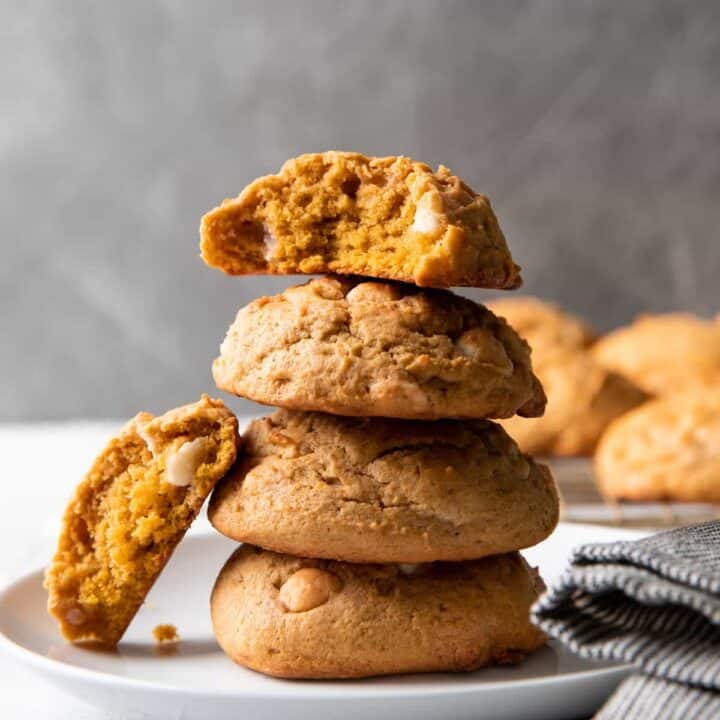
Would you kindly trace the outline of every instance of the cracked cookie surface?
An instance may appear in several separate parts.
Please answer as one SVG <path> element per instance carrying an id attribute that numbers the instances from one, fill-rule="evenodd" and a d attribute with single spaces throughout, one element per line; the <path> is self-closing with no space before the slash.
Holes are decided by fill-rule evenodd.
<path id="1" fill-rule="evenodd" d="M 346 418 L 322 414 L 280 410 L 269 417 L 253 421 L 244 435 L 244 457 L 213 492 L 208 515 L 215 528 L 232 539 L 295 555 L 374 563 L 472 559 L 531 546 L 547 538 L 558 520 L 558 500 L 554 483 L 547 468 L 522 455 L 511 438 L 492 421 L 438 421 L 432 423 L 382 419 Z"/>
<path id="2" fill-rule="evenodd" d="M 431 287 L 471 286 L 494 288 L 515 288 L 521 284 L 519 267 L 514 264 L 498 222 L 487 197 L 476 193 L 443 165 L 434 173 L 429 166 L 405 157 L 372 158 L 357 153 L 332 151 L 324 153 L 309 154 L 287 161 L 278 174 L 261 177 L 246 187 L 236 199 L 227 200 L 203 217 L 201 225 L 201 253 L 206 263 L 230 274 L 309 274 L 332 273 L 359 275 L 395 280 Z"/>
<path id="3" fill-rule="evenodd" d="M 526 416 L 542 415 L 546 398 L 532 370 L 528 346 L 507 324 L 482 306 L 444 290 L 422 290 L 410 285 L 328 276 L 291 288 L 274 297 L 259 298 L 240 310 L 222 345 L 220 355 L 213 364 L 213 376 L 220 389 L 266 404 L 294 409 L 360 416 L 378 416 L 414 419 L 508 417 L 516 413 Z"/>
<path id="4" fill-rule="evenodd" d="M 492 664 L 515 664 L 544 644 L 545 636 L 529 622 L 530 607 L 544 587 L 540 579 L 517 552 L 461 563 L 436 563 L 409 567 L 394 565 L 359 565 L 281 555 L 244 544 L 232 555 L 217 578 L 210 601 L 214 633 L 223 650 L 237 663 L 269 675 L 288 678 L 348 678 L 399 673 L 468 671 Z"/>
<path id="5" fill-rule="evenodd" d="M 76 489 L 64 515 L 57 551 L 47 571 L 45 582 L 49 593 L 48 610 L 57 620 L 64 637 L 74 642 L 91 641 L 111 646 L 117 644 L 156 579 L 217 481 L 229 470 L 236 457 L 238 439 L 236 418 L 221 402 L 204 396 L 199 402 L 172 410 L 158 417 L 142 412 L 125 425 L 100 454 L 86 476 Z"/>

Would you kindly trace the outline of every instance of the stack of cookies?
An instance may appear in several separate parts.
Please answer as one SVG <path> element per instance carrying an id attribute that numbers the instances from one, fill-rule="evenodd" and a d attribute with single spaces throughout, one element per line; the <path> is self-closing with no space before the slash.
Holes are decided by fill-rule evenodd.
<path id="1" fill-rule="evenodd" d="M 209 508 L 210 521 L 224 535 L 244 543 L 224 565 L 212 594 L 212 619 L 218 642 L 236 662 L 271 675 L 304 678 L 358 677 L 401 672 L 468 670 L 492 663 L 516 662 L 543 644 L 543 635 L 529 623 L 529 609 L 543 583 L 517 552 L 548 537 L 558 520 L 558 497 L 549 470 L 522 453 L 501 426 L 487 419 L 542 415 L 545 403 L 542 387 L 532 371 L 528 346 L 506 322 L 480 305 L 450 293 L 451 285 L 512 289 L 521 282 L 490 204 L 443 167 L 436 171 L 406 158 L 368 158 L 358 154 L 330 152 L 289 160 L 278 175 L 261 178 L 203 218 L 201 248 L 205 262 L 230 274 L 327 274 L 275 296 L 258 299 L 239 311 L 212 369 L 219 389 L 282 409 L 248 427 L 237 463 L 215 488 Z"/>

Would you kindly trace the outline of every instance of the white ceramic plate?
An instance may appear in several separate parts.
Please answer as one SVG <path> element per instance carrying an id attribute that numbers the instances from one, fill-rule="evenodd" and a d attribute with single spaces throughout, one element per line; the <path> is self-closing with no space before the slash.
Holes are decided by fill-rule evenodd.
<path id="1" fill-rule="evenodd" d="M 219 569 L 236 545 L 215 533 L 188 537 L 177 550 L 116 652 L 89 650 L 65 644 L 45 609 L 46 598 L 40 570 L 22 578 L 0 593 L 0 646 L 61 688 L 101 707 L 112 707 L 118 713 L 141 710 L 164 717 L 231 719 L 248 718 L 292 720 L 302 718 L 391 718 L 434 719 L 571 718 L 590 716 L 628 671 L 624 668 L 581 661 L 554 644 L 540 651 L 517 667 L 493 668 L 465 674 L 412 675 L 355 681 L 286 681 L 269 678 L 237 666 L 222 654 L 212 635 L 208 607 L 209 590 Z M 551 581 L 564 569 L 570 549 L 578 543 L 636 537 L 636 533 L 594 526 L 562 524 L 548 541 L 524 553 L 531 563 L 539 565 L 546 580 Z M 173 655 L 160 652 L 151 637 L 151 629 L 158 623 L 175 623 L 182 639 Z"/>

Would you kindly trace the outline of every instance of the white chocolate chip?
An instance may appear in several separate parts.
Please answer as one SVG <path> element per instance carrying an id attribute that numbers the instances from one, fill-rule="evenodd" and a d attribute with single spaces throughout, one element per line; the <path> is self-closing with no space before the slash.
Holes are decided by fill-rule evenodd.
<path id="1" fill-rule="evenodd" d="M 70 608 L 67 612 L 65 617 L 68 623 L 74 626 L 77 626 L 83 623 L 86 619 L 85 614 L 80 608 Z"/>
<path id="2" fill-rule="evenodd" d="M 418 206 L 411 229 L 424 234 L 429 234 L 435 232 L 440 226 L 438 216 L 431 210 L 422 206 Z"/>
<path id="3" fill-rule="evenodd" d="M 201 462 L 207 441 L 206 437 L 201 437 L 185 443 L 177 450 L 169 454 L 166 461 L 166 468 L 165 477 L 166 481 L 173 485 L 180 487 L 185 487 L 191 484 L 194 478 L 195 473 Z"/>
<path id="4" fill-rule="evenodd" d="M 414 220 L 410 229 L 423 234 L 433 234 L 441 228 L 441 219 L 442 201 L 438 193 L 430 192 L 426 192 L 417 202 Z"/>
<path id="5" fill-rule="evenodd" d="M 146 426 L 137 426 L 137 432 L 140 437 L 145 443 L 153 456 L 157 454 L 159 448 L 153 437 L 147 431 Z"/>
<path id="6" fill-rule="evenodd" d="M 274 234 L 269 229 L 267 226 L 263 225 L 263 239 L 265 246 L 265 251 L 264 256 L 266 261 L 270 261 L 276 259 L 278 247 L 278 241 Z"/>
<path id="7" fill-rule="evenodd" d="M 464 332 L 457 340 L 455 344 L 458 351 L 475 362 L 491 365 L 503 374 L 508 375 L 512 374 L 514 366 L 505 348 L 497 338 L 491 336 L 481 328 L 474 328 Z"/>
<path id="8" fill-rule="evenodd" d="M 342 588 L 342 581 L 331 572 L 316 568 L 302 568 L 289 577 L 281 587 L 279 593 L 279 598 L 281 605 L 286 611 L 294 613 L 305 612 L 315 608 L 327 602 L 333 593 L 339 592 Z"/>
<path id="9" fill-rule="evenodd" d="M 399 292 L 396 286 L 386 284 L 379 282 L 368 281 L 360 283 L 350 290 L 346 296 L 346 301 L 351 304 L 358 302 L 380 302 L 397 300 L 399 297 Z"/>
<path id="10" fill-rule="evenodd" d="M 397 565 L 401 573 L 407 575 L 412 575 L 416 573 L 419 568 L 419 564 L 402 563 Z"/>

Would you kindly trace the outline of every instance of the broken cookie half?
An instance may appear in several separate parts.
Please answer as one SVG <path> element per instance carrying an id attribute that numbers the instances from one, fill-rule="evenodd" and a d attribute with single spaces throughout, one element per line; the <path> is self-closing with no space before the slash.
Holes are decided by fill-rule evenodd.
<path id="1" fill-rule="evenodd" d="M 235 462 L 239 442 L 237 419 L 220 401 L 203 396 L 200 401 L 170 411 L 159 417 L 140 412 L 109 442 L 76 490 L 65 512 L 56 555 L 46 573 L 45 583 L 49 593 L 48 610 L 58 620 L 63 637 L 73 642 L 90 641 L 112 646 L 117 644 L 178 543 L 198 513 L 207 495 Z"/>
<path id="2" fill-rule="evenodd" d="M 334 151 L 304 155 L 286 162 L 278 174 L 261 177 L 246 187 L 236 199 L 228 200 L 204 216 L 201 225 L 201 252 L 206 264 L 233 275 L 256 274 L 307 274 L 326 273 L 353 274 L 401 281 L 427 287 L 467 286 L 510 289 L 521 285 L 520 269 L 513 261 L 491 205 L 485 196 L 476 193 L 443 165 L 435 173 L 428 165 L 403 157 L 372 158 L 358 153 Z"/>

